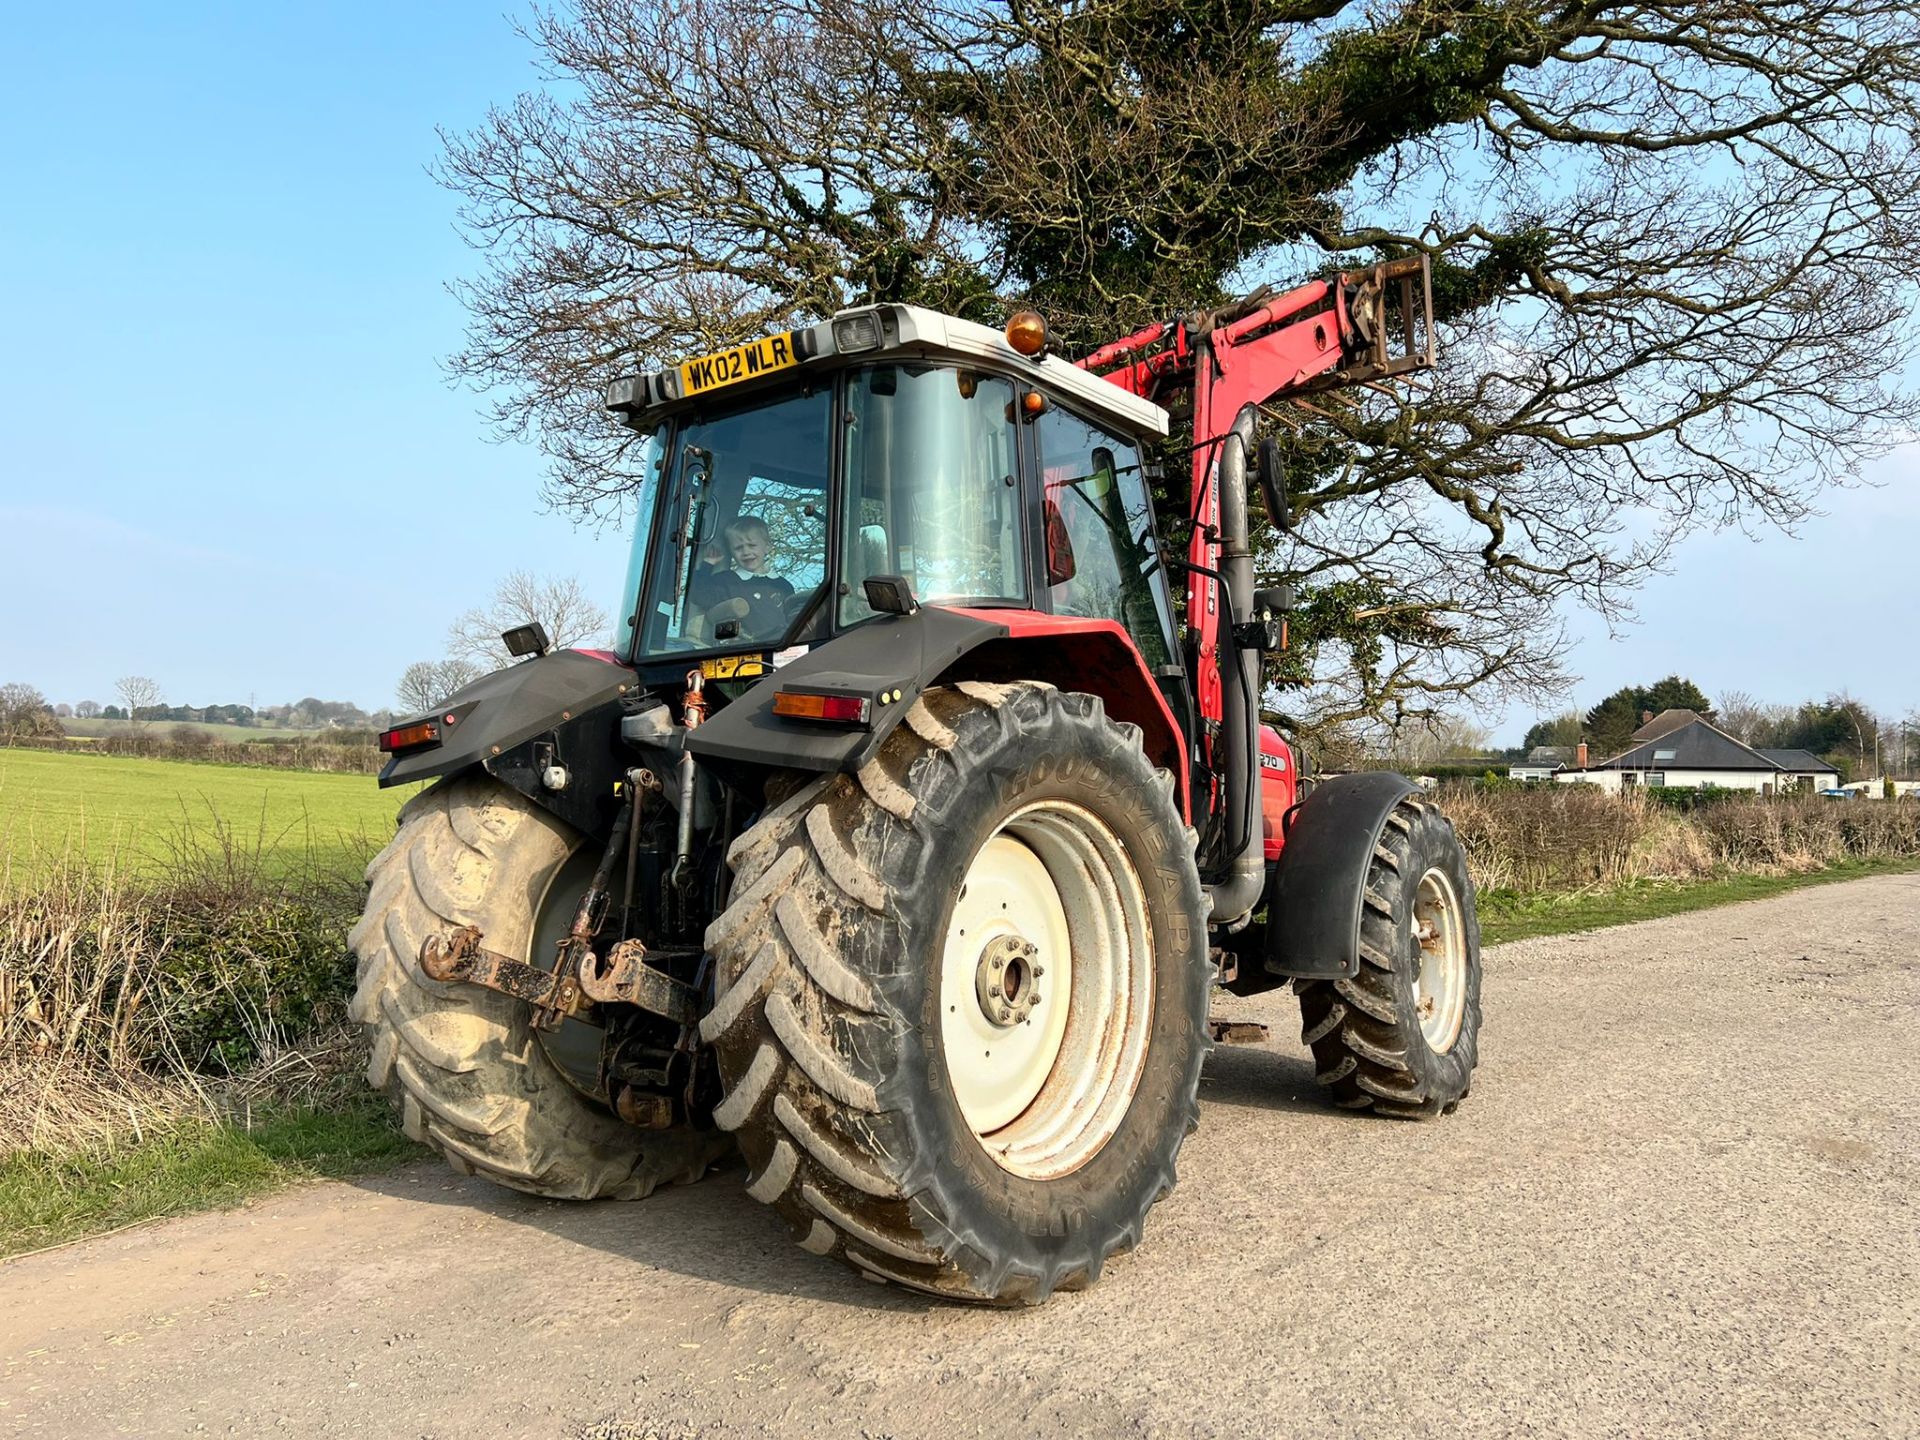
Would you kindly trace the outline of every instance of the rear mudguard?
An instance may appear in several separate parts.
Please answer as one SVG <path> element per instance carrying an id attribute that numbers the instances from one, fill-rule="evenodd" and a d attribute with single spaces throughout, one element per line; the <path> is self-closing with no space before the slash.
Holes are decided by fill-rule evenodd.
<path id="1" fill-rule="evenodd" d="M 1269 894 L 1263 963 L 1269 974 L 1306 978 L 1344 978 L 1358 974 L 1361 914 L 1369 866 L 1389 815 L 1406 796 L 1419 790 L 1405 775 L 1381 771 L 1348 775 L 1321 782 L 1298 808 L 1288 828 Z"/>
<path id="2" fill-rule="evenodd" d="M 705 765 L 851 772 L 863 766 L 916 702 L 922 690 L 969 651 L 1008 634 L 1007 627 L 936 607 L 919 607 L 910 614 L 882 616 L 846 632 L 773 671 L 718 712 L 688 738 L 688 749 Z M 853 728 L 774 715 L 774 700 L 783 689 L 810 687 L 868 699 L 869 723 Z"/>
<path id="3" fill-rule="evenodd" d="M 1122 627 L 1110 620 L 1055 616 L 1026 610 L 961 609 L 925 605 L 905 616 L 883 616 L 860 625 L 774 671 L 716 713 L 689 738 L 687 747 L 701 762 L 743 782 L 768 769 L 853 772 L 864 766 L 909 712 L 925 688 L 938 683 L 1035 679 L 1100 695 L 1112 720 L 1139 725 L 1148 756 L 1177 775 L 1184 807 L 1187 777 L 1181 734 L 1140 654 Z M 866 727 L 835 726 L 774 715 L 772 705 L 782 690 L 811 687 L 868 699 L 870 719 Z"/>
<path id="4" fill-rule="evenodd" d="M 433 714 L 441 722 L 441 743 L 394 756 L 379 775 L 380 786 L 418 782 L 479 767 L 590 835 L 605 832 L 615 804 L 613 785 L 620 772 L 617 700 L 637 689 L 637 674 L 621 664 L 588 652 L 561 650 L 495 671 L 454 692 Z M 565 770 L 565 785 L 556 791 L 545 783 L 548 770 Z"/>

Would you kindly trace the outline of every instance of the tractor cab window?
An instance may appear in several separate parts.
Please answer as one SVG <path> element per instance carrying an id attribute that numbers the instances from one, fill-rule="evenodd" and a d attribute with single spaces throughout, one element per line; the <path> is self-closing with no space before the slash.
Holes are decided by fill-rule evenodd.
<path id="1" fill-rule="evenodd" d="M 1008 381 L 953 367 L 893 363 L 852 372 L 847 381 L 844 430 L 843 585 L 838 608 L 842 624 L 872 617 L 862 582 L 871 574 L 903 574 L 921 601 L 950 603 L 1024 603 L 1026 582 L 1012 387 Z"/>
<path id="2" fill-rule="evenodd" d="M 652 578 L 639 617 L 638 658 L 694 649 L 761 648 L 786 640 L 805 617 L 809 634 L 822 616 L 815 602 L 826 580 L 832 394 L 830 385 L 819 385 L 730 411 L 696 414 L 673 430 L 665 452 L 666 496 L 652 527 Z"/>
<path id="3" fill-rule="evenodd" d="M 1054 613 L 1116 620 L 1129 631 L 1150 668 L 1169 663 L 1170 612 L 1163 573 L 1158 569 L 1146 480 L 1138 447 L 1055 405 L 1039 418 L 1035 427 L 1043 480 L 1047 577 Z"/>

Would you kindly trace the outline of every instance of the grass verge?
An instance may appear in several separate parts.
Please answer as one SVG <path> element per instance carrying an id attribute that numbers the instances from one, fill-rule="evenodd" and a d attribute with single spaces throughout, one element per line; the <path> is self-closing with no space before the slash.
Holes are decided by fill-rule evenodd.
<path id="1" fill-rule="evenodd" d="M 1845 861 L 1814 872 L 1774 875 L 1734 875 L 1706 881 L 1670 882 L 1643 880 L 1612 888 L 1567 893 L 1517 894 L 1511 891 L 1487 890 L 1478 897 L 1483 943 L 1490 944 L 1603 928 L 1749 900 L 1762 899 L 1805 887 L 1873 876 L 1920 871 L 1920 858 Z"/>
<path id="2" fill-rule="evenodd" d="M 0 1158 L 0 1258 L 35 1250 L 155 1218 L 228 1205 L 302 1181 L 349 1177 L 383 1170 L 427 1153 L 402 1135 L 384 1098 L 370 1094 L 324 1108 L 292 1108 L 253 1112 L 249 1122 L 200 1120 L 109 1150 L 21 1151 Z"/>

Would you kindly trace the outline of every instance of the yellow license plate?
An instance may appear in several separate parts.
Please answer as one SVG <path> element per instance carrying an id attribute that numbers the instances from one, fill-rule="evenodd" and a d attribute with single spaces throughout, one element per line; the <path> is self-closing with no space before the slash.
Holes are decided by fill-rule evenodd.
<path id="1" fill-rule="evenodd" d="M 766 672 L 765 657 L 760 655 L 739 655 L 714 657 L 701 661 L 700 666 L 703 677 L 709 680 L 716 680 L 758 677 Z"/>
<path id="2" fill-rule="evenodd" d="M 789 332 L 759 339 L 742 346 L 681 362 L 679 372 L 683 397 L 691 397 L 794 366 L 799 361 Z"/>

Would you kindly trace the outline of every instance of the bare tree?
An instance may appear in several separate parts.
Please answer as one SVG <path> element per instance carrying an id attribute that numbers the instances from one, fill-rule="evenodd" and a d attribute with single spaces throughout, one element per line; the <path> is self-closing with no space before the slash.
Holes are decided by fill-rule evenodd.
<path id="1" fill-rule="evenodd" d="M 453 622 L 448 633 L 448 655 L 491 671 L 513 660 L 499 637 L 507 629 L 538 622 L 557 649 L 604 637 L 609 623 L 606 610 L 592 601 L 577 577 L 537 577 L 526 571 L 513 571 L 500 582 L 487 605 L 466 611 Z"/>
<path id="2" fill-rule="evenodd" d="M 1406 767 L 1434 765 L 1477 758 L 1485 755 L 1491 740 L 1491 730 L 1484 725 L 1456 715 L 1446 714 L 1427 717 L 1405 723 L 1392 733 L 1383 753 L 1394 765 Z"/>
<path id="3" fill-rule="evenodd" d="M 12 745 L 21 739 L 60 734 L 60 730 L 47 699 L 36 687 L 22 683 L 14 682 L 0 685 L 0 743 Z"/>
<path id="4" fill-rule="evenodd" d="M 142 676 L 127 676 L 116 681 L 116 693 L 122 701 L 130 723 L 137 725 L 143 723 L 138 712 L 143 708 L 150 708 L 162 703 L 163 695 L 159 684 L 150 678 Z"/>
<path id="5" fill-rule="evenodd" d="M 466 659 L 452 658 L 444 661 L 420 661 L 411 665 L 404 671 L 396 691 L 396 698 L 403 714 L 414 715 L 436 709 L 446 699 L 483 672 Z"/>
<path id="6" fill-rule="evenodd" d="M 1464 693 L 1483 704 L 1556 693 L 1566 682 L 1557 605 L 1583 602 L 1613 623 L 1630 617 L 1633 589 L 1691 530 L 1728 523 L 1792 524 L 1916 418 L 1903 367 L 1918 334 L 1907 323 L 1920 257 L 1920 20 L 1891 0 L 1676 0 L 1672 4 L 1472 0 L 1026 0 L 1004 7 L 945 0 L 580 0 L 535 28 L 556 84 L 448 140 L 443 172 L 486 259 L 465 293 L 473 325 L 455 371 L 490 390 L 502 429 L 535 437 L 550 453 L 555 498 L 604 512 L 626 494 L 625 435 L 596 409 L 606 379 L 870 299 L 917 301 L 983 319 L 1033 299 L 1070 346 L 1215 302 L 1248 285 L 1419 252 L 1432 259 L 1443 368 L 1419 388 L 1276 409 L 1299 527 L 1270 541 L 1262 572 L 1298 582 L 1304 603 L 1289 680 L 1310 679 L 1321 723 L 1439 716 Z"/>
<path id="7" fill-rule="evenodd" d="M 1737 689 L 1722 691 L 1717 701 L 1717 727 L 1748 745 L 1762 744 L 1762 732 L 1768 718 L 1766 710 L 1750 693 Z"/>
<path id="8" fill-rule="evenodd" d="M 98 717 L 102 708 L 99 703 L 91 700 L 84 700 L 75 705 L 75 713 L 78 718 L 90 719 Z"/>
<path id="9" fill-rule="evenodd" d="M 432 661 L 419 661 L 409 665 L 403 673 L 396 689 L 396 700 L 402 712 L 409 715 L 421 713 L 435 708 L 443 696 L 439 681 L 439 665 Z"/>

